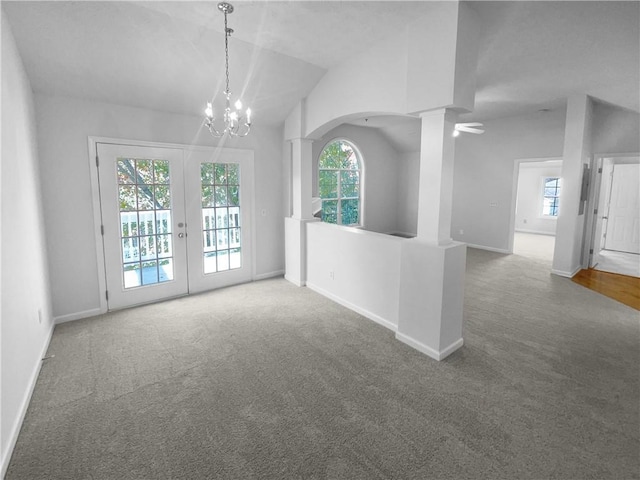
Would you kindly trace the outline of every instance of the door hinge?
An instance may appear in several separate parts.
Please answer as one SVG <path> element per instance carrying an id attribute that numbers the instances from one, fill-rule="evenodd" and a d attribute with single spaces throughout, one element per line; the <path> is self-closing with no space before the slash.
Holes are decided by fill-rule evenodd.
<path id="1" fill-rule="evenodd" d="M 101 225 L 101 235 L 104 236 L 104 227 L 105 226 Z"/>
<path id="2" fill-rule="evenodd" d="M 96 153 L 95 161 L 96 159 L 96 167 L 99 167 L 99 157 Z"/>
<path id="3" fill-rule="evenodd" d="M 600 173 L 601 174 L 603 170 L 602 171 L 602 167 L 598 168 L 597 174 L 598 173 Z"/>
<path id="4" fill-rule="evenodd" d="M 593 213 L 596 214 L 598 213 L 598 210 L 596 209 L 595 208 Z"/>
<path id="5" fill-rule="evenodd" d="M 108 290 L 105 290 L 105 295 L 107 302 L 109 299 Z"/>
<path id="6" fill-rule="evenodd" d="M 592 256 L 594 252 L 594 250 L 592 249 L 590 249 L 589 252 Z"/>

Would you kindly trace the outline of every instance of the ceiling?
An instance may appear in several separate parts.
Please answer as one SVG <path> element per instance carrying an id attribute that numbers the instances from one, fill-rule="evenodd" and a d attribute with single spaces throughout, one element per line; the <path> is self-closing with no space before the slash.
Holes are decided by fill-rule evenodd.
<path id="1" fill-rule="evenodd" d="M 199 116 L 207 99 L 224 90 L 224 25 L 215 1 L 132 2 L 58 1 L 2 1 L 2 10 L 8 17 L 34 91 L 89 99 Z M 476 107 L 462 120 L 484 120 L 561 107 L 569 95 L 583 93 L 632 111 L 640 111 L 640 2 L 566 2 L 470 2 L 481 24 L 477 73 Z M 299 100 L 307 96 L 328 69 L 367 49 L 371 44 L 402 31 L 415 18 L 429 14 L 435 3 L 428 1 L 234 1 L 235 12 L 229 16 L 229 24 L 235 31 L 230 41 L 231 90 L 253 108 L 255 125 L 279 126 Z M 379 128 L 392 137 L 394 130 L 405 132 L 416 120 L 388 117 L 355 123 Z"/>

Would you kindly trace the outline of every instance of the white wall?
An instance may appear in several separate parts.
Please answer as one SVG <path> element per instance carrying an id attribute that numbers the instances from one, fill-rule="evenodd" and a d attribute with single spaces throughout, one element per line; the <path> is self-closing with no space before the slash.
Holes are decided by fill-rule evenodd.
<path id="1" fill-rule="evenodd" d="M 516 159 L 531 158 L 561 158 L 563 153 L 565 114 L 563 108 L 545 113 L 538 112 L 528 115 L 484 121 L 486 132 L 482 135 L 462 134 L 456 139 L 455 152 L 452 225 L 452 237 L 456 240 L 501 251 L 508 252 L 510 235 L 514 168 Z"/>
<path id="2" fill-rule="evenodd" d="M 41 168 L 44 180 L 42 190 L 46 200 L 44 209 L 50 262 L 53 314 L 57 318 L 73 317 L 85 312 L 90 313 L 99 307 L 98 269 L 93 217 L 87 136 L 98 136 L 193 145 L 215 145 L 216 142 L 202 126 L 202 118 L 62 97 L 54 97 L 37 94 L 36 105 Z M 284 267 L 284 247 L 282 187 L 282 130 L 255 127 L 248 137 L 227 142 L 224 146 L 255 149 L 256 207 L 256 275 L 262 275 L 282 271 Z M 259 212 L 264 209 L 268 215 L 262 217 Z"/>
<path id="3" fill-rule="evenodd" d="M 312 194 L 318 196 L 318 160 L 324 146 L 330 141 L 337 138 L 341 138 L 351 141 L 358 149 L 362 155 L 364 166 L 363 227 L 368 230 L 383 233 L 389 233 L 397 231 L 398 204 L 397 199 L 398 175 L 403 166 L 400 156 L 381 134 L 376 129 L 349 125 L 342 125 L 335 128 L 313 143 Z"/>
<path id="4" fill-rule="evenodd" d="M 392 329 L 397 328 L 399 305 L 401 256 L 402 243 L 408 240 L 368 231 L 318 222 L 307 223 L 307 286 Z"/>
<path id="5" fill-rule="evenodd" d="M 520 165 L 518 178 L 515 223 L 515 229 L 519 231 L 551 235 L 555 235 L 557 218 L 542 215 L 543 195 L 543 186 L 545 178 L 561 176 L 561 162 L 522 162 Z"/>
<path id="6" fill-rule="evenodd" d="M 610 105 L 606 105 L 598 102 L 594 102 L 593 109 L 593 152 L 597 154 L 632 153 L 640 152 L 640 114 Z"/>
<path id="7" fill-rule="evenodd" d="M 420 152 L 409 152 L 400 154 L 400 161 L 401 167 L 398 171 L 397 204 L 398 211 L 397 224 L 397 228 L 399 232 L 416 236 L 417 232 L 417 224 L 419 188 L 420 158 Z"/>
<path id="8" fill-rule="evenodd" d="M 305 111 L 304 134 L 315 136 L 315 132 L 319 129 L 321 135 L 327 131 L 322 128 L 341 118 L 356 113 L 372 112 L 391 113 L 406 113 L 406 90 L 407 60 L 406 37 L 399 34 L 393 38 L 384 40 L 374 45 L 368 50 L 329 70 L 316 86 L 306 99 Z"/>
<path id="9" fill-rule="evenodd" d="M 390 32 L 366 51 L 353 56 L 327 72 L 304 101 L 304 107 L 298 106 L 286 123 L 287 138 L 296 138 L 298 129 L 302 129 L 303 137 L 316 138 L 354 115 L 381 113 L 412 113 L 453 106 L 465 110 L 472 109 L 475 96 L 475 76 L 477 57 L 478 22 L 474 11 L 464 3 L 454 2 L 429 2 L 429 13 L 410 22 L 404 31 Z M 301 113 L 304 119 L 301 123 L 297 118 Z"/>
<path id="10" fill-rule="evenodd" d="M 1 71 L 2 99 L 1 188 L 2 195 L 1 222 L 2 226 L 1 269 L 1 379 L 0 450 L 2 469 L 0 477 L 4 475 L 40 366 L 42 357 L 50 339 L 53 324 L 51 312 L 40 179 L 38 169 L 38 155 L 36 139 L 36 126 L 32 90 L 12 35 L 11 28 L 3 13 L 2 18 L 2 66 Z"/>

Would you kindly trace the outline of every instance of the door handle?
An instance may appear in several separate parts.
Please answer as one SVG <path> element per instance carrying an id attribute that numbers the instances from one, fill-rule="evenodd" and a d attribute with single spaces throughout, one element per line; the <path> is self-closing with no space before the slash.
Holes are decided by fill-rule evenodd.
<path id="1" fill-rule="evenodd" d="M 183 233 L 178 233 L 178 238 L 184 238 L 185 234 Z"/>

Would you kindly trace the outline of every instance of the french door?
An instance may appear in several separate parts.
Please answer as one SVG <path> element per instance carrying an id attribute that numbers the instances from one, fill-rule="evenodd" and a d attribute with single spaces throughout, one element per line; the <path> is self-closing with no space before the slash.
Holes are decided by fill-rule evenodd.
<path id="1" fill-rule="evenodd" d="M 101 213 L 107 306 L 110 310 L 146 303 L 252 280 L 251 235 L 251 194 L 253 182 L 253 157 L 251 151 L 222 149 L 189 149 L 123 145 L 97 142 L 96 146 L 98 161 L 98 178 Z"/>

